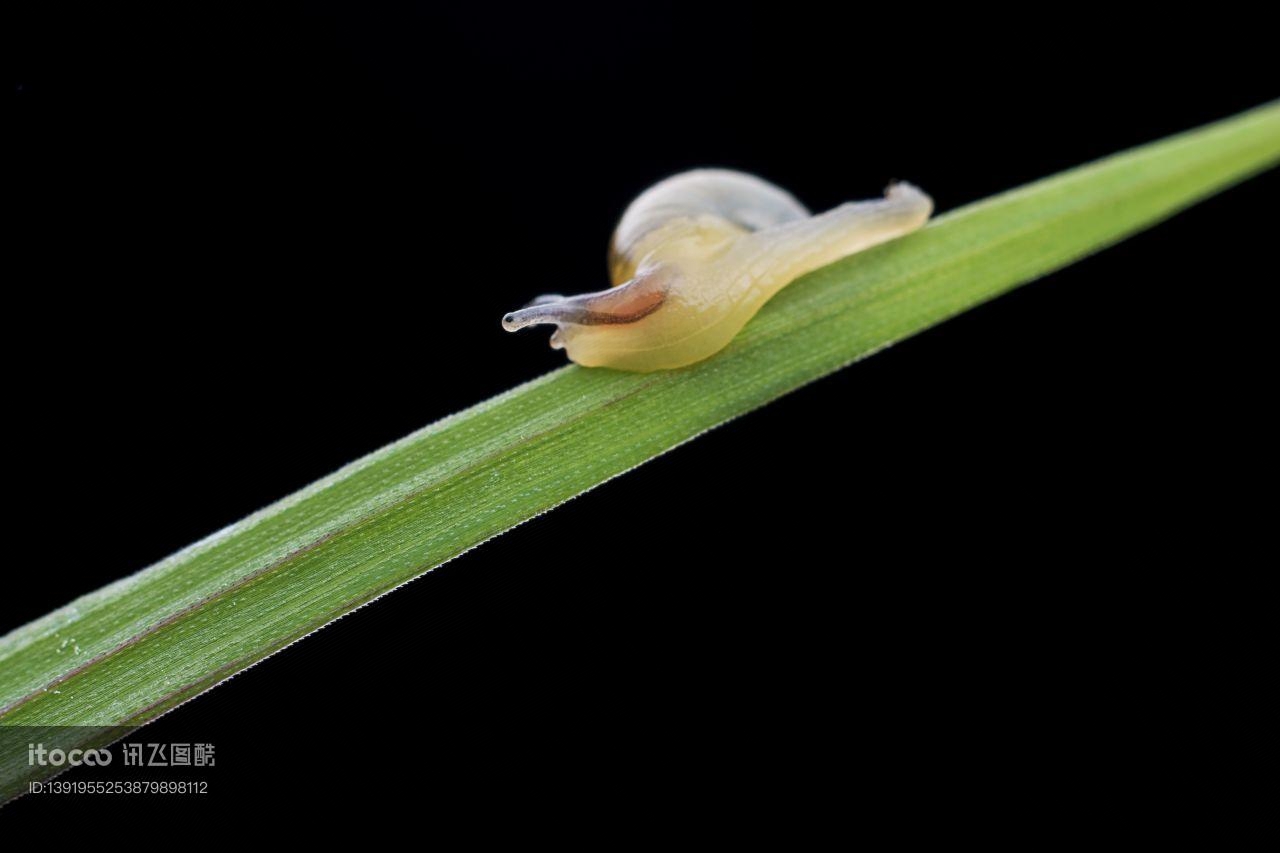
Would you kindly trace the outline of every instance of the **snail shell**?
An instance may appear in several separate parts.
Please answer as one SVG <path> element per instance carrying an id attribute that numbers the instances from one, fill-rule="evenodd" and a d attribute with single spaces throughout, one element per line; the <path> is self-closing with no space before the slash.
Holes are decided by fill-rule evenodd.
<path id="1" fill-rule="evenodd" d="M 757 177 L 735 171 L 709 169 L 686 172 L 661 181 L 641 194 L 626 210 L 614 234 L 609 251 L 609 267 L 613 288 L 572 297 L 544 296 L 503 318 L 504 329 L 512 331 L 534 324 L 556 324 L 550 345 L 564 349 L 577 364 L 643 371 L 681 367 L 705 359 L 723 348 L 761 307 L 783 287 L 809 271 L 921 227 L 932 213 L 932 199 L 907 182 L 890 185 L 883 199 L 846 204 L 815 216 L 787 192 Z"/>

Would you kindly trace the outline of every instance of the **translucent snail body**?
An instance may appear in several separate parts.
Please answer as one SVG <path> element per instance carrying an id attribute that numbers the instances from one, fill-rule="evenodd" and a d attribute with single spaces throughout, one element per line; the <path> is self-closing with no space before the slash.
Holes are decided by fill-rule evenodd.
<path id="1" fill-rule="evenodd" d="M 609 253 L 612 288 L 572 297 L 544 296 L 503 318 L 503 326 L 511 331 L 535 324 L 554 324 L 551 346 L 564 349 L 577 364 L 643 371 L 681 367 L 705 359 L 725 346 L 749 320 L 780 289 L 807 272 L 923 226 L 933 209 L 930 198 L 910 183 L 892 184 L 883 199 L 846 204 L 814 217 L 787 192 L 754 176 L 726 170 L 697 170 L 670 177 L 645 191 L 626 210 L 613 236 Z"/>

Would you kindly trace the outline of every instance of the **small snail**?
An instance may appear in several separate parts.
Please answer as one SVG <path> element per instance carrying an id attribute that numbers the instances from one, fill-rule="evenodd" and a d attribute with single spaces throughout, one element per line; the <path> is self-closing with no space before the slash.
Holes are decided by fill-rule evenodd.
<path id="1" fill-rule="evenodd" d="M 908 183 L 893 183 L 881 200 L 845 204 L 814 217 L 788 192 L 759 178 L 730 170 L 705 169 L 686 172 L 662 181 L 645 191 L 627 208 L 613 236 L 608 259 L 613 288 L 571 297 L 545 295 L 502 319 L 508 332 L 536 324 L 556 324 L 550 343 L 579 364 L 642 371 L 681 367 L 705 359 L 723 348 L 774 293 L 805 273 L 923 226 L 932 211 L 932 199 Z"/>

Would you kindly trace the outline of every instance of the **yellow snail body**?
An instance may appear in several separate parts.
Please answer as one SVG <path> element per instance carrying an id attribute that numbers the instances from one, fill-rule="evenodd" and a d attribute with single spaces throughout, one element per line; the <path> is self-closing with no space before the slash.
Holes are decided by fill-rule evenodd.
<path id="1" fill-rule="evenodd" d="M 705 359 L 723 348 L 774 293 L 805 273 L 923 226 L 932 211 L 932 199 L 907 182 L 890 185 L 883 199 L 846 204 L 814 216 L 789 193 L 755 176 L 727 170 L 703 169 L 675 175 L 646 190 L 627 208 L 610 242 L 609 265 L 613 288 L 572 297 L 544 296 L 502 319 L 508 332 L 536 324 L 556 324 L 550 345 L 564 349 L 577 364 L 640 371 L 676 368 Z"/>

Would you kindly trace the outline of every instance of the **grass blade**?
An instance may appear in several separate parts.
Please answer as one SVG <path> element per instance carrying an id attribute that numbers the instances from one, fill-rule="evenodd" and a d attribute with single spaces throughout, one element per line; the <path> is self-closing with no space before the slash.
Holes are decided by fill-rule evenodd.
<path id="1" fill-rule="evenodd" d="M 490 538 L 726 421 L 947 318 L 1109 245 L 1280 161 L 1280 103 L 1270 105 L 1055 176 L 942 216 L 921 231 L 815 272 L 778 295 L 725 351 L 706 362 L 682 370 L 643 375 L 566 367 L 423 429 L 133 576 L 98 590 L 0 639 L 0 726 L 138 726 L 316 629 Z M 55 768 L 28 768 L 24 743 L 21 755 L 0 754 L 0 803 Z"/>

